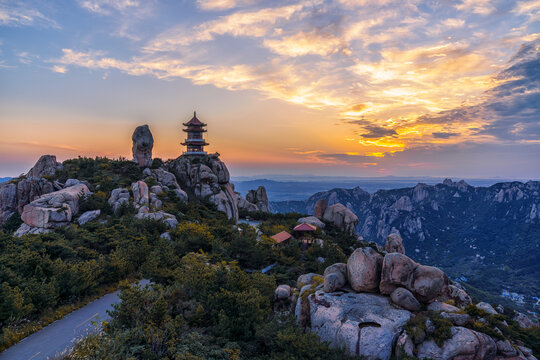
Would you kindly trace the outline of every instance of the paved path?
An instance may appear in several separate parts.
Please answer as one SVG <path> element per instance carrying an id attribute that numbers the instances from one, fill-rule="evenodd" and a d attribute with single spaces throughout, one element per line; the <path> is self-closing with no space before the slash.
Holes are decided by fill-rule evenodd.
<path id="1" fill-rule="evenodd" d="M 119 302 L 119 291 L 115 291 L 100 298 L 54 322 L 41 330 L 25 338 L 5 351 L 0 353 L 0 360 L 30 360 L 53 359 L 67 353 L 77 341 L 90 334 L 97 332 L 101 323 L 106 320 L 111 319 L 106 310 L 112 310 L 112 305 Z M 137 284 L 144 286 L 150 282 L 147 280 L 142 280 Z"/>

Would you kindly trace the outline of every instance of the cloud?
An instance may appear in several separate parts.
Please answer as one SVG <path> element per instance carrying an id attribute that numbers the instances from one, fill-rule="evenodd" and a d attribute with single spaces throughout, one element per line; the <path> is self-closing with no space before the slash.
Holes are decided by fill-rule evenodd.
<path id="1" fill-rule="evenodd" d="M 442 132 L 434 132 L 432 134 L 434 138 L 443 139 L 448 139 L 452 137 L 458 136 L 459 135 L 458 133 Z"/>
<path id="2" fill-rule="evenodd" d="M 50 28 L 61 29 L 57 22 L 49 18 L 36 9 L 26 7 L 22 4 L 10 4 L 7 2 L 0 2 L 0 26 L 37 26 L 45 28 Z"/>
<path id="3" fill-rule="evenodd" d="M 197 0 L 197 4 L 201 9 L 210 11 L 223 10 L 231 9 L 242 6 L 251 5 L 261 0 Z"/>
<path id="4" fill-rule="evenodd" d="M 299 32 L 293 35 L 284 37 L 279 39 L 270 39 L 264 40 L 264 46 L 281 55 L 294 57 L 312 54 L 324 56 L 336 53 L 337 52 L 346 50 L 346 48 L 340 39 L 329 33 L 325 34 L 314 31 L 309 33 Z"/>
<path id="5" fill-rule="evenodd" d="M 104 15 L 109 15 L 114 11 L 123 12 L 129 9 L 138 7 L 140 4 L 138 0 L 78 0 L 79 5 L 85 9 L 92 12 Z"/>
<path id="6" fill-rule="evenodd" d="M 482 15 L 488 15 L 496 10 L 493 4 L 493 0 L 462 0 L 460 4 L 455 5 L 456 9 L 464 11 L 471 11 L 474 13 Z"/>
<path id="7" fill-rule="evenodd" d="M 54 72 L 64 74 L 68 71 L 67 70 L 65 66 L 54 65 L 51 70 Z"/>
<path id="8" fill-rule="evenodd" d="M 364 126 L 364 130 L 368 132 L 360 134 L 361 137 L 366 138 L 379 138 L 389 136 L 397 135 L 397 132 L 393 129 L 389 128 L 385 128 L 374 125 L 366 125 L 368 126 Z"/>

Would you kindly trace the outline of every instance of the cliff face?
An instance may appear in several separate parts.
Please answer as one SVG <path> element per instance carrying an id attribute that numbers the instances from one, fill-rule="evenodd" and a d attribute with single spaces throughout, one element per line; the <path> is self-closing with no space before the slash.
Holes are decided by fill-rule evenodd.
<path id="1" fill-rule="evenodd" d="M 164 165 L 170 172 L 174 174 L 181 188 L 185 190 L 189 196 L 194 196 L 200 199 L 205 199 L 216 205 L 219 210 L 225 212 L 230 219 L 238 221 L 238 209 L 237 198 L 230 180 L 229 172 L 224 162 L 222 162 L 217 154 L 212 154 L 203 156 L 181 156 L 174 160 L 169 161 Z"/>

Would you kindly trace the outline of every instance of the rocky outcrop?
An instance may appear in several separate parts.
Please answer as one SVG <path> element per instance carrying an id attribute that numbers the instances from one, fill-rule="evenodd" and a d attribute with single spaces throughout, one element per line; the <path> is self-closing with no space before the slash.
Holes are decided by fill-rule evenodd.
<path id="1" fill-rule="evenodd" d="M 136 162 L 138 166 L 142 168 L 146 167 L 150 167 L 152 164 L 152 152 L 154 141 L 153 137 L 147 124 L 137 127 L 132 135 L 133 147 L 132 146 L 133 161 Z"/>
<path id="2" fill-rule="evenodd" d="M 418 311 L 421 309 L 421 305 L 419 302 L 410 291 L 404 288 L 397 288 L 391 293 L 390 297 L 393 303 L 407 310 L 412 311 Z"/>
<path id="3" fill-rule="evenodd" d="M 358 217 L 350 210 L 342 204 L 333 204 L 335 205 L 328 206 L 325 210 L 322 220 L 329 222 L 333 224 L 340 230 L 350 234 L 354 234 L 356 227 L 358 223 Z"/>
<path id="4" fill-rule="evenodd" d="M 328 293 L 337 291 L 345 286 L 347 282 L 347 265 L 343 263 L 336 263 L 326 268 L 324 272 L 324 281 L 323 290 Z"/>
<path id="5" fill-rule="evenodd" d="M 121 188 L 117 188 L 112 190 L 111 195 L 108 200 L 109 205 L 111 206 L 114 213 L 118 213 L 116 212 L 123 206 L 127 206 L 129 203 L 130 198 L 130 194 L 128 189 Z"/>
<path id="6" fill-rule="evenodd" d="M 239 210 L 243 210 L 249 212 L 254 212 L 259 211 L 259 209 L 256 205 L 252 203 L 247 201 L 240 193 L 235 192 L 236 199 L 238 208 Z"/>
<path id="7" fill-rule="evenodd" d="M 384 250 L 389 253 L 395 252 L 398 253 L 405 254 L 405 250 L 403 244 L 403 242 L 401 236 L 397 233 L 393 233 L 389 235 L 388 235 L 384 246 Z"/>
<path id="8" fill-rule="evenodd" d="M 20 237 L 25 235 L 34 234 L 43 234 L 51 232 L 53 230 L 43 228 L 33 227 L 24 223 L 14 232 L 13 236 L 16 237 Z"/>
<path id="9" fill-rule="evenodd" d="M 497 346 L 493 339 L 486 335 L 463 327 L 451 327 L 452 338 L 446 341 L 441 348 L 432 340 L 428 340 L 422 343 L 418 346 L 417 353 L 418 358 L 423 359 L 443 360 L 458 359 L 475 359 L 473 360 L 493 359 L 497 352 Z"/>
<path id="10" fill-rule="evenodd" d="M 62 170 L 62 165 L 56 161 L 56 157 L 51 155 L 44 155 L 37 162 L 27 175 L 10 181 L 5 183 L 0 184 L 0 225 L 17 212 L 22 215 L 24 206 L 42 195 L 55 191 L 55 186 L 49 181 L 41 176 L 51 176 L 55 174 L 57 170 Z"/>
<path id="11" fill-rule="evenodd" d="M 318 219 L 318 218 L 314 216 L 311 216 L 307 217 L 299 218 L 297 222 L 300 224 L 305 223 L 312 225 L 320 229 L 326 228 L 325 227 L 325 223 Z"/>
<path id="12" fill-rule="evenodd" d="M 34 166 L 26 175 L 27 178 L 33 177 L 34 178 L 39 178 L 45 176 L 51 176 L 55 175 L 56 171 L 62 169 L 62 164 L 56 161 L 56 156 L 52 155 L 44 155 L 40 157 L 40 158 Z"/>
<path id="13" fill-rule="evenodd" d="M 362 356 L 366 359 L 390 359 L 394 342 L 401 332 L 403 327 L 410 320 L 410 312 L 406 310 L 400 310 L 392 307 L 387 297 L 374 294 L 344 294 L 339 296 L 319 290 L 308 297 L 310 309 L 310 329 L 319 336 L 321 340 L 329 342 L 331 346 L 344 349 L 348 354 Z"/>
<path id="14" fill-rule="evenodd" d="M 149 190 L 147 184 L 143 181 L 138 181 L 134 183 L 132 183 L 131 188 L 133 193 L 134 199 L 134 203 L 137 208 L 140 206 L 148 205 L 149 203 Z"/>
<path id="15" fill-rule="evenodd" d="M 184 202 L 188 202 L 188 196 L 186 192 L 182 190 L 176 179 L 175 175 L 163 169 L 159 168 L 154 170 L 145 169 L 146 177 L 153 177 L 156 181 L 163 192 L 173 191 L 178 199 Z M 154 194 L 159 195 L 155 191 Z"/>
<path id="16" fill-rule="evenodd" d="M 79 205 L 79 199 L 91 193 L 85 184 L 78 184 L 58 191 L 43 195 L 29 204 L 25 205 L 21 217 L 24 223 L 32 227 L 50 229 L 69 224 L 73 216 L 78 213 Z"/>
<path id="17" fill-rule="evenodd" d="M 101 211 L 99 208 L 98 210 L 88 211 L 81 214 L 77 221 L 79 225 L 83 225 L 99 217 L 101 213 Z"/>
<path id="18" fill-rule="evenodd" d="M 236 221 L 238 220 L 238 212 L 237 197 L 232 186 L 229 181 L 229 173 L 226 166 L 219 158 L 217 154 L 212 155 L 196 156 L 182 156 L 166 163 L 167 170 L 175 175 L 177 181 L 181 188 L 186 190 L 190 195 L 200 199 L 205 199 L 215 204 L 219 210 L 227 214 L 227 217 Z"/>
<path id="19" fill-rule="evenodd" d="M 178 225 L 178 221 L 174 215 L 161 211 L 151 212 L 147 206 L 142 206 L 139 210 L 135 217 L 135 218 L 140 219 L 152 220 L 156 221 L 160 221 L 167 225 L 168 229 L 174 229 Z"/>
<path id="20" fill-rule="evenodd" d="M 259 211 L 266 212 L 270 212 L 269 209 L 269 203 L 265 188 L 264 186 L 260 186 L 255 190 L 250 190 L 246 195 L 246 200 L 251 203 L 256 205 L 258 207 Z"/>
<path id="21" fill-rule="evenodd" d="M 324 215 L 325 211 L 327 207 L 327 203 L 326 199 L 321 199 L 317 201 L 314 208 L 314 216 L 317 218 L 322 219 Z"/>

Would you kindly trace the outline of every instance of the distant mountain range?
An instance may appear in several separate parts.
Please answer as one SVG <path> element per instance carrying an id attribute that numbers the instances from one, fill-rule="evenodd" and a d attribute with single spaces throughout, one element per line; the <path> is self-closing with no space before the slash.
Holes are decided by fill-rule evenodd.
<path id="1" fill-rule="evenodd" d="M 276 175 L 269 175 L 271 178 L 239 177 L 232 178 L 236 191 L 244 195 L 251 189 L 255 189 L 259 186 L 265 186 L 270 201 L 305 200 L 315 193 L 324 191 L 335 188 L 352 188 L 358 186 L 365 191 L 372 193 L 382 189 L 393 189 L 407 187 L 412 187 L 419 183 L 434 185 L 443 181 L 443 178 L 425 177 L 397 177 L 393 176 L 377 177 L 348 177 L 326 176 L 298 176 Z M 488 186 L 503 181 L 495 179 L 472 179 L 466 181 L 470 184 L 476 186 Z"/>
<path id="2" fill-rule="evenodd" d="M 474 187 L 463 181 L 458 182 L 446 181 L 435 185 L 419 184 L 413 187 L 377 191 L 372 194 L 358 187 L 347 189 L 340 188 L 316 193 L 304 201 L 279 201 L 270 203 L 271 211 L 284 213 L 293 211 L 312 215 L 316 201 L 324 198 L 329 204 L 342 203 L 352 210 L 359 218 L 357 230 L 366 240 L 381 243 L 390 232 L 399 231 L 403 237 L 407 254 L 415 260 L 444 268 L 454 278 L 462 277 L 478 288 L 499 294 L 505 289 L 533 296 L 540 296 L 540 195 L 540 181 L 498 183 L 487 187 Z"/>

